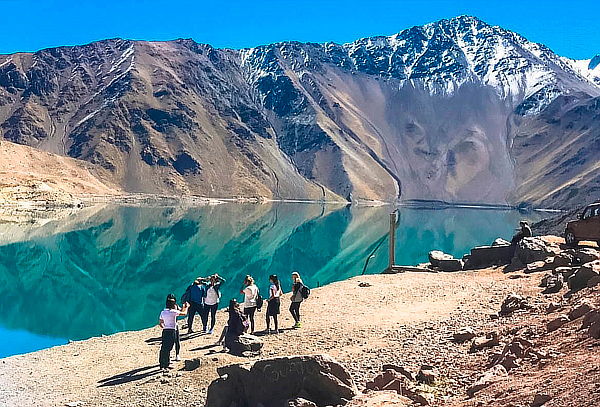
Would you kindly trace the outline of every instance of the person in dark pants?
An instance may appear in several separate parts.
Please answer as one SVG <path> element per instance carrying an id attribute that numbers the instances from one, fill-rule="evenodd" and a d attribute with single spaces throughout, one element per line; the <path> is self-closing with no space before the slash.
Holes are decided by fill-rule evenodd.
<path id="1" fill-rule="evenodd" d="M 293 272 L 292 275 L 293 286 L 292 287 L 291 304 L 289 310 L 292 315 L 295 322 L 294 328 L 301 328 L 300 315 L 300 306 L 303 300 L 302 289 L 304 285 L 302 280 L 298 272 Z"/>
<path id="2" fill-rule="evenodd" d="M 244 281 L 244 287 L 241 291 L 242 294 L 244 294 L 244 307 L 243 312 L 245 316 L 249 319 L 250 325 L 250 333 L 254 333 L 255 327 L 254 316 L 257 309 L 257 298 L 259 294 L 259 289 L 254 283 L 254 279 L 249 275 L 247 275 Z"/>
<path id="3" fill-rule="evenodd" d="M 234 299 L 231 299 L 229 306 L 229 317 L 224 342 L 225 347 L 233 354 L 239 356 L 243 355 L 244 348 L 240 341 L 240 336 L 248 329 L 248 323 L 245 317 L 240 310 L 238 302 Z"/>
<path id="4" fill-rule="evenodd" d="M 225 279 L 216 274 L 210 276 L 209 283 L 205 288 L 204 301 L 204 313 L 202 314 L 203 330 L 205 333 L 212 334 L 213 332 L 216 321 L 216 315 L 221 295 L 220 288 Z M 210 325 L 207 323 L 210 315 Z"/>
<path id="5" fill-rule="evenodd" d="M 175 361 L 179 361 L 181 360 L 179 356 L 181 348 L 181 347 L 179 325 L 180 324 L 176 324 L 175 342 L 174 347 L 175 345 Z M 176 297 L 172 294 L 168 294 L 170 295 L 166 298 L 169 299 L 173 299 L 171 300 L 176 301 Z M 176 302 L 176 308 L 174 308 L 178 311 L 182 309 L 177 304 Z"/>
<path id="6" fill-rule="evenodd" d="M 278 326 L 278 316 L 280 312 L 280 299 L 282 292 L 280 283 L 278 277 L 275 275 L 271 275 L 269 278 L 270 283 L 269 290 L 269 294 L 266 316 L 266 333 L 270 333 L 270 318 L 272 317 L 274 321 L 275 329 L 274 333 L 279 333 Z"/>
<path id="7" fill-rule="evenodd" d="M 527 221 L 522 220 L 521 222 L 520 220 L 520 228 L 517 233 L 513 236 L 511 240 L 511 245 L 513 257 L 516 250 L 517 246 L 520 241 L 526 237 L 531 237 L 532 235 L 532 231 Z"/>
<path id="8" fill-rule="evenodd" d="M 204 318 L 204 298 L 206 294 L 206 279 L 198 277 L 194 282 L 190 289 L 189 297 L 189 301 L 188 324 L 188 333 L 193 333 L 193 325 L 195 314 L 198 313 L 203 320 Z"/>
<path id="9" fill-rule="evenodd" d="M 165 309 L 160 313 L 159 320 L 159 325 L 162 329 L 162 333 L 161 346 L 159 354 L 159 363 L 161 370 L 165 371 L 168 369 L 170 361 L 170 353 L 176 341 L 177 334 L 176 336 L 177 317 L 187 315 L 188 303 L 184 304 L 182 309 L 178 310 L 174 295 L 167 296 Z"/>

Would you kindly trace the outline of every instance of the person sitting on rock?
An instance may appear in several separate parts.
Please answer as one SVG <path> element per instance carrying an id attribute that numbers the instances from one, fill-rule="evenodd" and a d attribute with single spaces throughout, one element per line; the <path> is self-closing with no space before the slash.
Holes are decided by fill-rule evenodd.
<path id="1" fill-rule="evenodd" d="M 515 234 L 511 240 L 511 245 L 516 246 L 523 238 L 532 236 L 532 231 L 527 221 L 522 220 L 521 222 L 520 220 L 520 227 L 519 231 Z"/>
<path id="2" fill-rule="evenodd" d="M 170 353 L 176 341 L 177 316 L 186 316 L 189 304 L 185 303 L 182 309 L 178 311 L 175 297 L 172 293 L 167 296 L 165 309 L 160 313 L 159 320 L 159 325 L 162 329 L 161 346 L 159 356 L 159 363 L 161 370 L 165 371 L 168 369 L 170 362 Z"/>
<path id="3" fill-rule="evenodd" d="M 245 317 L 241 312 L 239 304 L 236 299 L 232 299 L 229 304 L 229 310 L 228 308 L 229 316 L 225 335 L 224 344 L 231 354 L 242 356 L 242 352 L 246 349 L 240 341 L 240 336 L 245 333 L 248 327 L 248 323 Z"/>

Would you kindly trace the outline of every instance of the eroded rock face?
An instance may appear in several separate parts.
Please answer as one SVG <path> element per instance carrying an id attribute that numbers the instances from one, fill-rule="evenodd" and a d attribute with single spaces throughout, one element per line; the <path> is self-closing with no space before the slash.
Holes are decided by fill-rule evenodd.
<path id="1" fill-rule="evenodd" d="M 218 372 L 221 377 L 211 383 L 208 389 L 206 407 L 287 407 L 290 400 L 301 398 L 313 403 L 318 406 L 344 405 L 357 394 L 357 389 L 352 379 L 343 366 L 327 355 L 318 355 L 314 356 L 305 356 L 285 357 L 261 360 L 253 363 L 232 365 L 220 368 Z"/>

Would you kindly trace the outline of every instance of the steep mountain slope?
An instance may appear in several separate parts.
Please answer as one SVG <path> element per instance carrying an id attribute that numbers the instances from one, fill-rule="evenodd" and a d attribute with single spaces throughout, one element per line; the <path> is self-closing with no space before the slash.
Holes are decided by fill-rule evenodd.
<path id="1" fill-rule="evenodd" d="M 366 38 L 344 45 L 288 42 L 241 50 L 220 50 L 188 40 L 157 42 L 108 40 L 77 47 L 53 48 L 35 53 L 0 56 L 0 135 L 9 140 L 96 163 L 111 171 L 116 182 L 129 191 L 187 193 L 211 196 L 260 196 L 282 198 L 343 199 L 437 199 L 491 203 L 515 203 L 525 200 L 534 204 L 565 206 L 594 192 L 596 172 L 593 161 L 598 146 L 580 153 L 584 145 L 593 146 L 599 119 L 594 112 L 600 92 L 592 59 L 584 70 L 580 62 L 559 57 L 543 45 L 531 43 L 519 35 L 468 16 L 463 16 L 405 30 L 393 36 Z M 552 141 L 547 149 L 526 140 L 541 135 Z M 566 170 L 558 178 L 550 156 L 559 157 Z M 585 127 L 575 116 L 585 109 Z"/>

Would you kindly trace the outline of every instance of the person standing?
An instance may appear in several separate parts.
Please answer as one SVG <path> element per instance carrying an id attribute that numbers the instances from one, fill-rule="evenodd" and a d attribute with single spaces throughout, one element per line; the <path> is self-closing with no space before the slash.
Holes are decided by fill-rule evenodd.
<path id="1" fill-rule="evenodd" d="M 206 280 L 200 277 L 198 277 L 190 288 L 189 295 L 189 305 L 188 320 L 188 334 L 193 333 L 193 325 L 195 314 L 198 313 L 203 320 L 204 312 L 204 298 L 206 294 L 206 286 L 205 284 Z"/>
<path id="2" fill-rule="evenodd" d="M 159 354 L 159 363 L 161 370 L 165 371 L 168 369 L 170 361 L 170 353 L 176 341 L 176 329 L 177 323 L 176 321 L 178 316 L 186 316 L 188 308 L 188 303 L 184 304 L 182 309 L 178 310 L 174 294 L 170 294 L 167 298 L 165 308 L 160 314 L 159 319 L 159 325 L 162 329 L 161 346 Z"/>
<path id="3" fill-rule="evenodd" d="M 175 352 L 176 356 L 175 357 L 175 361 L 179 361 L 181 360 L 179 356 L 181 348 L 181 347 L 179 325 L 176 322 L 175 327 L 176 331 L 175 336 Z M 171 300 L 176 302 L 176 298 L 174 294 L 170 294 L 167 296 L 167 300 L 171 299 Z M 181 308 L 177 303 L 175 303 L 175 309 L 180 312 Z"/>
<path id="4" fill-rule="evenodd" d="M 244 287 L 241 291 L 242 294 L 244 294 L 244 307 L 243 312 L 245 316 L 249 319 L 250 325 L 250 333 L 254 333 L 255 327 L 255 322 L 254 318 L 257 307 L 257 298 L 259 294 L 259 288 L 255 285 L 253 277 L 247 275 L 244 281 Z"/>
<path id="5" fill-rule="evenodd" d="M 304 299 L 302 291 L 304 286 L 303 282 L 298 272 L 294 271 L 292 274 L 292 280 L 293 284 L 292 287 L 291 304 L 289 309 L 295 322 L 293 328 L 301 328 L 300 313 L 300 308 L 301 304 Z"/>
<path id="6" fill-rule="evenodd" d="M 216 315 L 221 295 L 220 288 L 225 279 L 217 274 L 210 276 L 210 281 L 206 289 L 204 300 L 203 329 L 205 333 L 212 334 L 213 332 L 216 321 Z M 210 325 L 207 323 L 210 315 Z"/>
<path id="7" fill-rule="evenodd" d="M 275 333 L 279 333 L 278 326 L 278 316 L 280 312 L 280 299 L 282 292 L 280 283 L 277 275 L 271 275 L 269 278 L 270 285 L 269 288 L 269 298 L 267 299 L 266 326 L 266 332 L 270 334 L 270 318 L 272 317 L 274 321 L 275 329 Z"/>

